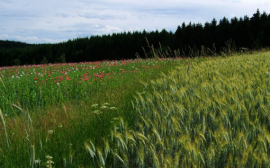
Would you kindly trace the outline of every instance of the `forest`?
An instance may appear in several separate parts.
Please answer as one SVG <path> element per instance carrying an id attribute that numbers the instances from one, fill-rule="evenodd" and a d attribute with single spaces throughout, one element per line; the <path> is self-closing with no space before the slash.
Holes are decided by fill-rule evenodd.
<path id="1" fill-rule="evenodd" d="M 143 31 L 125 32 L 103 35 L 99 35 L 82 38 L 78 38 L 54 44 L 28 44 L 24 42 L 20 42 L 4 40 L 0 40 L 0 66 L 27 65 L 38 64 L 59 63 L 82 62 L 110 60 L 134 59 L 138 57 L 144 58 L 149 56 L 149 44 L 156 48 L 160 48 L 169 52 L 171 56 L 175 56 L 190 57 L 204 55 L 210 56 L 224 51 L 224 48 L 232 47 L 236 50 L 257 50 L 270 46 L 270 14 L 265 12 L 261 13 L 259 9 L 250 17 L 246 16 L 238 18 L 236 17 L 229 19 L 225 17 L 218 21 L 214 18 L 211 22 L 207 22 L 203 24 L 199 23 L 193 23 L 189 22 L 188 24 L 184 22 L 178 26 L 175 32 L 168 31 L 164 29 L 160 31 L 157 30 L 149 32 Z M 197 50 L 204 51 L 212 51 L 210 52 L 199 52 L 197 55 L 193 52 Z"/>

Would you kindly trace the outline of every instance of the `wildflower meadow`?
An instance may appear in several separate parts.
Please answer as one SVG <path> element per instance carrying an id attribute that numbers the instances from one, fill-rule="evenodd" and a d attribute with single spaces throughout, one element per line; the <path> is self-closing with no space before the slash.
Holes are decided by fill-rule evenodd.
<path id="1" fill-rule="evenodd" d="M 89 62 L 58 64 L 51 64 L 24 66 L 0 67 L 0 88 L 1 92 L 0 99 L 1 118 L 4 129 L 0 129 L 0 133 L 7 136 L 1 136 L 2 143 L 0 149 L 0 166 L 7 167 L 13 166 L 17 167 L 40 167 L 46 165 L 47 156 L 51 157 L 55 167 L 80 165 L 91 165 L 88 154 L 83 147 L 84 142 L 91 138 L 96 144 L 100 143 L 102 138 L 108 134 L 112 125 L 112 118 L 121 116 L 133 123 L 131 106 L 128 103 L 133 96 L 134 91 L 141 87 L 139 81 L 146 81 L 160 77 L 160 72 L 167 72 L 175 66 L 180 64 L 182 58 L 157 58 L 155 59 L 143 59 L 112 61 Z M 96 109 L 101 108 L 102 112 Z"/>

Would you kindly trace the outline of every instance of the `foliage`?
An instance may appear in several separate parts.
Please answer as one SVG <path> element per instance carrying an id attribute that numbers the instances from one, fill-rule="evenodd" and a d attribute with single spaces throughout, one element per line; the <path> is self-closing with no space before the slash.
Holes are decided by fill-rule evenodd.
<path id="1" fill-rule="evenodd" d="M 224 44 L 228 41 L 233 41 L 239 51 L 240 48 L 257 49 L 270 46 L 270 16 L 266 12 L 260 13 L 259 9 L 257 12 L 250 18 L 246 16 L 239 18 L 234 17 L 230 20 L 224 17 L 218 22 L 215 18 L 210 22 L 206 22 L 204 25 L 200 23 L 195 24 L 190 22 L 189 24 L 183 23 L 177 27 L 175 32 L 169 32 L 164 29 L 161 31 L 156 30 L 150 32 L 142 31 L 115 33 L 106 35 L 81 38 L 79 38 L 55 44 L 27 44 L 19 42 L 0 41 L 0 66 L 10 66 L 16 64 L 24 65 L 29 64 L 37 64 L 44 63 L 44 57 L 50 63 L 77 62 L 110 60 L 133 59 L 139 55 L 142 59 L 146 56 L 141 47 L 146 45 L 145 36 L 155 48 L 160 46 L 161 42 L 165 47 L 170 46 L 172 51 L 179 49 L 181 55 L 172 55 L 175 56 L 180 56 L 184 57 L 189 56 L 193 56 L 192 51 L 204 48 L 207 52 L 210 48 L 212 52 L 200 53 L 196 53 L 196 56 L 215 55 L 223 52 L 224 47 L 228 47 Z"/>

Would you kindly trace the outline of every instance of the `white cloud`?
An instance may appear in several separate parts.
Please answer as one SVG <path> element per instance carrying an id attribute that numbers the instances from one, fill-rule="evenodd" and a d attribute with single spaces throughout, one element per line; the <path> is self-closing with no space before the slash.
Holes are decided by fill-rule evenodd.
<path id="1" fill-rule="evenodd" d="M 6 40 L 10 38 L 9 37 L 8 34 L 0 34 L 0 39 Z"/>
<path id="2" fill-rule="evenodd" d="M 39 38 L 35 36 L 10 36 L 7 34 L 0 34 L 0 39 L 3 40 L 9 40 L 18 41 L 32 43 L 32 44 L 37 43 L 55 43 L 66 40 L 68 39 L 63 39 L 47 38 Z"/>
<path id="3" fill-rule="evenodd" d="M 78 1 L 68 0 L 47 0 L 46 3 L 40 1 L 32 0 L 17 1 L 13 0 L 1 0 L 0 5 L 0 21 L 1 25 L 0 32 L 0 39 L 15 39 L 28 42 L 42 43 L 43 42 L 55 42 L 85 36 L 100 34 L 105 34 L 122 31 L 147 30 L 165 29 L 174 31 L 183 22 L 199 22 L 203 24 L 207 21 L 211 21 L 214 17 L 218 20 L 224 17 L 230 18 L 235 16 L 240 17 L 247 15 L 251 17 L 259 7 L 261 12 L 269 10 L 270 5 L 268 0 L 248 0 L 244 1 L 234 0 L 195 0 L 191 1 L 181 0 L 113 0 L 82 0 Z"/>

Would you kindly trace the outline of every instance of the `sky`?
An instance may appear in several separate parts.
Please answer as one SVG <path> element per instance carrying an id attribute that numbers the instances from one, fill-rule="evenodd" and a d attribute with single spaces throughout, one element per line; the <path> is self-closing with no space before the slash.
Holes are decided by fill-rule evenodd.
<path id="1" fill-rule="evenodd" d="M 101 35 L 122 32 L 144 31 L 152 31 L 165 29 L 174 32 L 183 22 L 187 23 L 200 23 L 204 25 L 205 22 L 211 22 L 214 18 L 218 21 L 224 17 L 230 19 L 234 17 L 240 18 L 246 16 L 252 17 L 258 8 L 262 14 L 265 11 L 268 15 L 270 12 L 270 0 L 48 0 L 44 1 L 38 0 L 0 0 L 0 40 L 11 40 L 32 43 L 56 43 L 82 37 L 89 37 L 93 35 Z"/>

